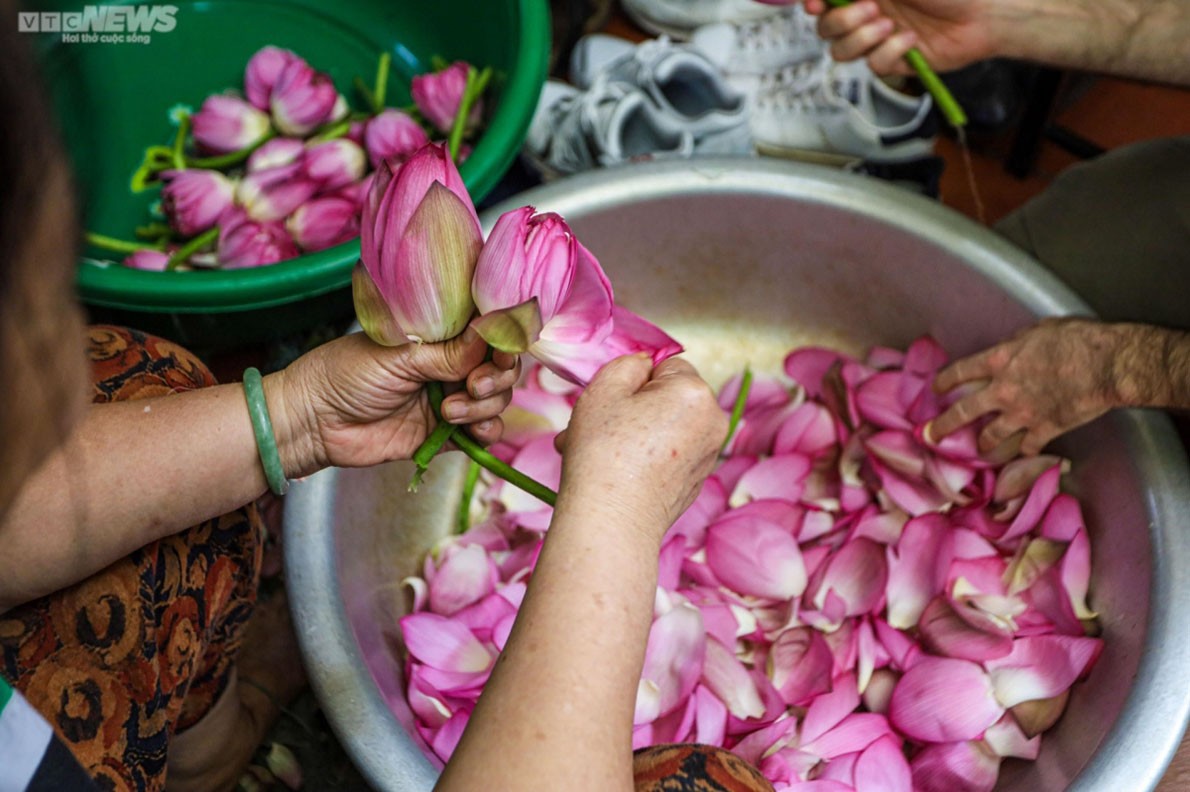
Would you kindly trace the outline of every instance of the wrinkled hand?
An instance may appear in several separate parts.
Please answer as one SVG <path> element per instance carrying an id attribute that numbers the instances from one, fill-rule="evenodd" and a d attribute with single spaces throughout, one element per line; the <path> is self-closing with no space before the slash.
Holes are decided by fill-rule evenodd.
<path id="1" fill-rule="evenodd" d="M 647 355 L 622 356 L 603 367 L 578 400 L 566 432 L 558 442 L 563 455 L 563 473 L 559 501 L 595 505 L 659 538 L 695 498 L 706 476 L 711 472 L 727 432 L 728 420 L 710 389 L 688 362 L 674 357 L 654 367 Z"/>
<path id="2" fill-rule="evenodd" d="M 302 476 L 327 466 L 359 467 L 410 457 L 436 423 L 424 387 L 425 382 L 464 383 L 466 388 L 447 395 L 442 407 L 445 420 L 466 426 L 474 438 L 485 445 L 498 440 L 504 428 L 499 415 L 508 404 L 520 369 L 517 357 L 496 352 L 491 362 L 484 362 L 488 346 L 469 328 L 463 335 L 444 343 L 382 347 L 358 332 L 319 347 L 265 380 L 266 394 L 274 422 L 287 476 Z"/>
<path id="3" fill-rule="evenodd" d="M 1127 343 L 1127 325 L 1113 325 L 1085 319 L 1048 319 L 987 350 L 956 361 L 939 372 L 933 384 L 936 391 L 946 393 L 961 385 L 975 386 L 929 424 L 928 433 L 935 441 L 984 416 L 995 415 L 979 434 L 979 447 L 984 453 L 1000 448 L 996 456 L 1013 456 L 1018 442 L 1020 454 L 1035 455 L 1057 436 L 1093 420 L 1120 403 L 1116 361 Z"/>
<path id="4" fill-rule="evenodd" d="M 832 9 L 822 0 L 805 0 L 804 5 L 809 13 L 819 15 L 818 33 L 831 44 L 831 56 L 842 62 L 866 57 L 873 71 L 879 74 L 910 74 L 911 70 L 902 58 L 910 48 L 917 46 L 936 70 L 947 71 L 996 55 L 988 14 L 981 0 L 860 0 L 842 8 Z"/>

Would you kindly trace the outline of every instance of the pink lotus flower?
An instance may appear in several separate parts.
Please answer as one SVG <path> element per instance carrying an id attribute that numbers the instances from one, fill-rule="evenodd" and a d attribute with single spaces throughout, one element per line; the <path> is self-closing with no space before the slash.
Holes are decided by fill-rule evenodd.
<path id="1" fill-rule="evenodd" d="M 240 98 L 223 95 L 212 95 L 207 98 L 198 112 L 191 117 L 192 133 L 197 144 L 203 151 L 219 154 L 242 150 L 259 142 L 270 132 L 269 116 Z"/>
<path id="2" fill-rule="evenodd" d="M 145 248 L 131 254 L 124 259 L 123 263 L 126 267 L 148 271 L 165 271 L 170 255 L 166 252 Z"/>
<path id="3" fill-rule="evenodd" d="M 320 191 L 332 191 L 353 184 L 362 178 L 366 169 L 367 161 L 364 151 L 355 143 L 346 139 L 334 139 L 310 146 L 305 152 L 304 169 L 306 177 L 318 184 Z"/>
<path id="4" fill-rule="evenodd" d="M 162 205 L 172 227 L 180 234 L 187 237 L 194 236 L 214 226 L 222 215 L 232 206 L 235 192 L 235 184 L 219 171 L 201 169 L 167 170 L 160 175 L 165 185 L 162 191 Z"/>
<path id="5" fill-rule="evenodd" d="M 361 267 L 357 267 L 352 281 L 357 315 L 369 337 L 381 344 L 396 345 L 408 339 L 427 342 L 446 340 L 460 334 L 472 316 L 471 280 L 483 242 L 478 217 L 458 171 L 442 145 L 428 145 L 400 166 L 381 164 L 363 210 L 361 225 Z"/>
<path id="6" fill-rule="evenodd" d="M 476 265 L 472 291 L 481 316 L 473 326 L 493 347 L 513 353 L 527 352 L 555 373 L 577 384 L 586 384 L 602 365 L 618 356 L 639 351 L 651 352 L 655 364 L 679 352 L 682 348 L 660 330 L 629 311 L 614 306 L 611 285 L 595 258 L 578 242 L 563 219 L 551 213 L 537 215 L 530 206 L 504 213 L 497 221 Z"/>
<path id="7" fill-rule="evenodd" d="M 315 70 L 301 59 L 289 62 L 278 74 L 269 96 L 269 107 L 276 126 L 284 134 L 302 137 L 309 134 L 322 125 L 334 120 L 340 98 L 329 76 Z"/>
<path id="8" fill-rule="evenodd" d="M 317 193 L 319 184 L 302 174 L 302 165 L 299 161 L 290 164 L 249 173 L 239 183 L 236 189 L 236 201 L 252 219 L 260 221 L 275 221 L 283 219 Z"/>
<path id="9" fill-rule="evenodd" d="M 291 51 L 272 46 L 265 46 L 254 54 L 246 66 L 244 81 L 245 95 L 250 103 L 263 111 L 269 111 L 271 94 L 282 72 L 292 63 L 305 63 L 304 59 Z"/>
<path id="10" fill-rule="evenodd" d="M 231 210 L 221 224 L 217 250 L 218 261 L 227 269 L 256 267 L 296 257 L 299 252 L 291 237 L 279 222 L 260 222 L 250 218 L 240 210 Z"/>
<path id="11" fill-rule="evenodd" d="M 296 138 L 279 137 L 268 140 L 252 152 L 246 163 L 246 170 L 250 173 L 287 165 L 295 162 L 304 156 L 306 149 L 304 141 Z"/>
<path id="12" fill-rule="evenodd" d="M 428 143 L 429 139 L 421 125 L 405 112 L 391 108 L 384 110 L 368 121 L 364 131 L 364 144 L 372 166 L 378 168 L 384 160 L 394 159 L 399 163 L 410 156 Z"/>
<path id="13" fill-rule="evenodd" d="M 464 61 L 457 61 L 441 71 L 416 76 L 412 79 L 411 92 L 413 100 L 424 117 L 445 134 L 450 132 L 461 103 L 466 85 L 468 73 L 472 67 Z M 465 131 L 471 131 L 479 122 L 482 112 L 482 101 L 475 101 L 466 121 Z"/>
<path id="14" fill-rule="evenodd" d="M 313 199 L 298 207 L 286 220 L 286 229 L 301 248 L 308 252 L 322 250 L 358 237 L 360 227 L 358 206 L 344 198 L 330 196 Z"/>

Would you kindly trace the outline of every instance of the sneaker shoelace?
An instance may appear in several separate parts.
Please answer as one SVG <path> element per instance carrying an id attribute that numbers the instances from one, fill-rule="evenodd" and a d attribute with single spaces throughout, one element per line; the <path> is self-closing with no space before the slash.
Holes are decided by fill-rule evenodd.
<path id="1" fill-rule="evenodd" d="M 815 58 L 787 65 L 775 71 L 760 75 L 757 96 L 758 103 L 767 100 L 771 94 L 797 94 L 807 91 L 824 82 L 829 70 L 829 59 Z"/>
<path id="2" fill-rule="evenodd" d="M 758 52 L 786 48 L 791 43 L 808 39 L 818 39 L 815 20 L 798 6 L 793 6 L 788 10 L 757 21 L 734 24 L 737 45 L 741 50 Z"/>

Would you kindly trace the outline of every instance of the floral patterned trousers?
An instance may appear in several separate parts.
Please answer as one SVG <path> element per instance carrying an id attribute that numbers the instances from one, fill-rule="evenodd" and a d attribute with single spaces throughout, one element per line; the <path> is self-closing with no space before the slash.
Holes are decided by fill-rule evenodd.
<path id="1" fill-rule="evenodd" d="M 41 712 L 103 790 L 159 790 L 164 784 L 169 739 L 201 720 L 226 687 L 243 631 L 254 605 L 261 558 L 262 524 L 253 505 L 249 505 L 148 545 L 77 584 L 0 615 L 0 672 Z M 87 330 L 87 348 L 92 367 L 94 403 L 150 398 L 215 385 L 209 370 L 189 352 L 163 339 L 112 326 L 94 326 Z M 130 476 L 123 491 L 108 494 L 114 498 L 137 497 L 137 481 Z M 162 454 L 185 454 L 185 448 L 162 448 Z"/>

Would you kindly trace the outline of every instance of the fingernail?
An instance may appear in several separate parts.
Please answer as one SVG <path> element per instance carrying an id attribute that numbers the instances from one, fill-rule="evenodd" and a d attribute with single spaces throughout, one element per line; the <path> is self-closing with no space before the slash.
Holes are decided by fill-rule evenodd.
<path id="1" fill-rule="evenodd" d="M 475 342 L 479 336 L 476 330 L 472 326 L 468 325 L 462 336 L 462 344 L 469 345 Z"/>
<path id="2" fill-rule="evenodd" d="M 443 417 L 449 421 L 453 421 L 461 419 L 466 416 L 468 411 L 466 406 L 458 401 L 453 401 L 449 402 L 444 402 L 442 406 Z"/>
<path id="3" fill-rule="evenodd" d="M 472 390 L 473 396 L 477 399 L 481 399 L 493 394 L 495 387 L 494 380 L 489 377 L 483 377 L 476 380 Z"/>
<path id="4" fill-rule="evenodd" d="M 474 430 L 480 433 L 484 433 L 490 430 L 493 424 L 491 420 L 489 419 L 474 425 Z"/>
<path id="5" fill-rule="evenodd" d="M 933 432 L 933 422 L 929 420 L 923 428 L 923 437 L 927 444 L 932 445 L 936 445 L 932 432 Z"/>

